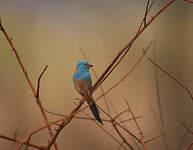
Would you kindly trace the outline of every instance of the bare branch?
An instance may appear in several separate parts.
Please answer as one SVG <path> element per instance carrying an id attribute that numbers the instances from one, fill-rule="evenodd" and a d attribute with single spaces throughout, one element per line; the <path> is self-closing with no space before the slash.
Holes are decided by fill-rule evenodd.
<path id="1" fill-rule="evenodd" d="M 193 1 L 191 0 L 183 0 L 190 3 L 193 3 Z"/>
<path id="2" fill-rule="evenodd" d="M 127 99 L 125 99 L 125 102 L 128 108 L 128 109 L 132 116 L 135 122 L 137 129 L 138 129 L 141 136 L 141 140 L 144 136 L 143 133 L 136 119 L 135 120 L 135 116 L 131 108 L 128 103 Z"/>
<path id="3" fill-rule="evenodd" d="M 192 129 L 185 124 L 183 122 L 182 126 L 184 126 L 193 136 L 193 133 Z"/>
<path id="4" fill-rule="evenodd" d="M 128 109 L 127 109 L 123 111 L 118 114 L 114 117 L 112 118 L 115 120 L 119 117 L 126 112 L 128 112 Z"/>
<path id="5" fill-rule="evenodd" d="M 120 145 L 122 145 L 122 143 L 118 140 L 109 132 L 102 126 L 97 123 L 96 120 L 97 119 L 93 120 L 92 121 L 101 129 L 110 137 Z M 90 115 L 84 111 L 82 112 L 88 117 L 90 117 Z M 123 145 L 122 147 L 126 150 L 126 149 Z"/>
<path id="6" fill-rule="evenodd" d="M 126 122 L 134 120 L 134 118 L 130 118 L 132 119 L 127 119 L 119 122 L 119 124 L 125 123 Z M 142 117 L 142 116 L 136 116 L 135 119 L 143 118 Z"/>
<path id="7" fill-rule="evenodd" d="M 33 92 L 36 99 L 36 101 L 39 106 L 43 116 L 46 126 L 44 127 L 48 127 L 49 133 L 52 138 L 48 145 L 47 149 L 51 149 L 49 148 L 55 143 L 56 139 L 61 131 L 73 118 L 75 114 L 81 111 L 79 109 L 82 105 L 87 97 L 83 97 L 76 108 L 73 109 L 69 116 L 66 117 L 61 119 L 62 122 L 54 135 L 53 135 L 52 131 L 50 127 L 51 123 L 48 122 L 47 117 L 45 113 L 42 105 L 40 99 L 37 99 L 36 94 L 37 96 L 37 92 L 31 82 L 22 62 L 21 61 L 19 56 L 15 48 L 14 47 L 12 42 L 7 33 L 4 29 L 0 21 L 0 28 L 1 30 L 4 34 L 6 38 L 14 52 L 16 56 L 17 60 L 21 67 L 24 75 L 27 80 L 30 87 Z M 170 5 L 176 0 L 170 0 L 153 16 L 151 18 L 148 22 L 147 20 L 146 26 L 142 27 L 136 35 L 120 50 L 110 64 L 102 74 L 95 84 L 94 85 L 90 93 L 92 94 L 100 84 L 105 80 L 102 79 L 106 79 L 115 68 L 121 61 L 123 58 L 127 53 L 133 44 L 136 40 L 143 32 L 159 15 L 161 13 Z M 120 83 L 134 70 L 141 60 L 143 58 L 144 54 L 143 55 L 134 66 L 135 67 L 132 67 L 126 75 L 122 78 L 107 91 L 98 98 L 102 97 L 116 87 Z M 115 121 L 113 122 L 120 127 L 134 138 L 141 143 L 141 141 L 133 134 L 126 129 L 121 126 L 120 124 Z M 104 111 L 103 111 L 105 114 L 113 120 L 114 119 L 110 116 Z M 58 149 L 56 143 L 55 145 L 55 149 Z M 87 104 L 87 107 L 84 107 L 82 110 L 86 108 L 89 106 Z"/>
<path id="8" fill-rule="evenodd" d="M 154 67 L 154 73 L 155 81 L 156 91 L 157 101 L 159 112 L 160 119 L 161 123 L 161 127 L 159 127 L 160 129 L 160 133 L 164 133 L 166 132 L 165 129 L 164 116 L 163 118 L 162 108 L 160 96 L 159 82 L 158 81 L 157 69 L 158 68 Z M 166 136 L 163 134 L 162 138 L 163 136 L 163 138 L 166 150 L 169 150 L 169 147 Z M 154 40 L 153 52 L 153 56 L 156 61 L 156 40 Z"/>
<path id="9" fill-rule="evenodd" d="M 48 119 L 44 111 L 44 109 L 40 99 L 38 98 L 37 97 L 37 92 L 34 87 L 30 79 L 24 66 L 22 61 L 21 60 L 18 52 L 14 46 L 12 42 L 12 40 L 8 35 L 7 31 L 5 29 L 2 24 L 2 21 L 0 21 L 0 28 L 7 40 L 15 55 L 18 63 L 19 63 L 20 66 L 27 81 L 33 93 L 36 100 L 36 102 L 38 105 L 43 117 L 45 124 L 48 125 Z M 51 137 L 53 136 L 53 134 L 52 130 L 50 126 L 46 126 L 48 127 L 48 131 Z M 58 147 L 56 143 L 54 143 L 54 146 L 56 150 L 58 150 Z"/>
<path id="10" fill-rule="evenodd" d="M 149 57 L 147 57 L 150 62 L 153 62 L 151 63 L 160 69 L 160 70 L 172 79 L 179 85 L 186 90 L 192 100 L 193 100 L 193 98 L 192 94 L 188 88 L 182 83 L 169 73 L 159 65 L 155 62 Z"/>
<path id="11" fill-rule="evenodd" d="M 146 8 L 144 18 L 144 25 L 146 28 L 147 23 L 146 25 L 146 20 L 148 12 L 149 4 L 149 0 L 147 0 Z"/>
<path id="12" fill-rule="evenodd" d="M 161 8 L 160 9 L 155 15 L 151 17 L 151 18 L 146 24 L 146 26 L 145 26 L 139 30 L 138 34 L 137 34 L 131 39 L 129 43 L 124 46 L 118 53 L 115 58 L 114 58 L 110 64 L 102 74 L 95 84 L 94 84 L 92 89 L 91 92 L 91 93 L 96 90 L 96 89 L 100 84 L 100 83 L 103 79 L 109 72 L 117 61 L 122 55 L 122 54 L 125 55 L 126 55 L 126 54 L 136 40 L 143 32 L 155 19 L 156 18 L 160 15 L 159 14 L 163 12 L 168 6 L 172 4 L 175 0 L 171 0 L 169 1 Z"/>
<path id="13" fill-rule="evenodd" d="M 178 146 L 177 150 L 180 150 L 184 142 L 188 135 L 189 131 L 187 130 L 186 130 L 178 145 Z M 189 126 L 190 129 L 192 126 Z"/>
<path id="14" fill-rule="evenodd" d="M 128 142 L 118 129 L 115 123 L 112 121 L 113 126 L 118 135 L 119 135 L 125 144 L 132 150 L 133 150 L 135 149 L 131 146 L 130 142 L 129 144 Z"/>
<path id="15" fill-rule="evenodd" d="M 144 141 L 144 143 L 147 143 L 155 140 L 163 136 L 165 134 L 161 134 L 161 135 L 156 136 L 148 140 Z"/>
<path id="16" fill-rule="evenodd" d="M 26 144 L 25 145 L 27 144 L 25 142 L 23 143 L 24 140 L 22 139 L 16 138 L 9 136 L 1 134 L 0 133 L 0 138 L 1 138 L 14 142 Z M 34 148 L 36 148 L 40 150 L 45 150 L 46 147 L 41 145 L 39 145 L 35 143 L 30 142 L 29 145 L 30 146 Z"/>
<path id="17" fill-rule="evenodd" d="M 184 148 L 184 150 L 188 150 L 193 146 L 193 142 L 189 144 Z"/>
<path id="18" fill-rule="evenodd" d="M 40 75 L 38 79 L 37 93 L 36 98 L 39 99 L 39 94 L 40 86 L 40 82 L 41 78 L 46 70 L 48 66 L 47 64 L 46 66 Z"/>

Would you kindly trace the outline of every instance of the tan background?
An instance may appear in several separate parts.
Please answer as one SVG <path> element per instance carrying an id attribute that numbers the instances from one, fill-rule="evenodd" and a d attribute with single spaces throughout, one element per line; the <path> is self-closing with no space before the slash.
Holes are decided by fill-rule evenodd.
<path id="1" fill-rule="evenodd" d="M 134 35 L 143 16 L 145 6 L 145 2 L 141 1 L 121 0 L 109 0 L 105 1 L 99 0 L 62 1 L 58 0 L 54 1 L 44 1 L 0 0 L 0 15 L 7 30 L 11 36 L 32 81 L 36 85 L 38 76 L 47 63 L 49 66 L 42 80 L 40 97 L 44 106 L 48 109 L 58 113 L 67 114 L 74 108 L 74 98 L 80 97 L 76 92 L 73 86 L 72 77 L 76 63 L 83 58 L 79 49 L 83 48 L 98 74 L 101 74 L 117 53 Z M 135 63 L 137 59 L 142 53 L 142 49 L 148 45 L 150 41 L 156 40 L 157 62 L 166 69 L 193 91 L 193 73 L 192 69 L 193 63 L 192 59 L 193 55 L 193 5 L 182 1 L 177 1 L 171 6 L 158 18 L 153 23 L 142 35 L 132 47 L 132 51 L 128 54 L 120 65 L 103 84 L 104 90 L 106 90 L 125 74 L 128 69 Z M 33 95 L 20 69 L 13 53 L 1 32 L 0 34 L 0 133 L 11 135 L 16 131 L 21 138 L 44 124 L 39 109 L 34 100 Z M 141 115 L 142 117 L 139 121 L 140 125 L 144 132 L 146 139 L 156 136 L 160 134 L 158 125 L 154 118 L 153 111 L 159 119 L 156 97 L 153 68 L 152 64 L 145 58 L 135 71 L 121 84 L 106 97 L 114 104 L 119 112 L 127 108 L 123 100 L 127 98 L 136 115 Z M 170 149 L 177 149 L 179 143 L 184 134 L 185 130 L 181 125 L 182 123 L 193 124 L 193 116 L 192 101 L 186 92 L 173 81 L 160 72 L 158 72 L 158 76 L 160 88 L 160 96 L 167 133 L 167 137 Z M 118 145 L 92 122 L 83 120 L 73 120 L 62 132 L 58 139 L 60 149 L 79 150 L 117 149 Z M 160 150 L 165 149 L 162 137 L 146 145 L 151 150 L 155 149 Z M 36 135 L 31 140 L 46 144 L 48 135 L 46 130 Z M 9 150 L 14 148 L 16 144 L 0 139 L 0 149 Z M 156 1 L 151 12 L 156 12 L 165 2 Z M 131 131 L 139 135 L 134 123 L 130 122 L 126 124 Z M 193 140 L 190 134 L 186 139 L 181 149 Z M 116 136 L 113 130 L 107 123 L 103 126 Z M 101 99 L 98 104 L 104 107 L 104 103 Z M 147 55 L 152 57 L 152 50 L 150 50 Z M 99 90 L 94 95 L 95 98 L 100 94 Z M 124 118 L 132 117 L 125 113 Z M 51 120 L 56 118 L 49 115 Z M 123 134 L 129 139 L 129 135 Z M 106 116 L 101 114 L 102 118 Z"/>

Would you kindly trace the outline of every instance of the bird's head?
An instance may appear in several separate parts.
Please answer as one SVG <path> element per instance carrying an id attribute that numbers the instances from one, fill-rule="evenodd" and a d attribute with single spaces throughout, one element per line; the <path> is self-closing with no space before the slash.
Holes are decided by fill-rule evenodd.
<path id="1" fill-rule="evenodd" d="M 90 65 L 88 61 L 81 61 L 79 62 L 78 63 L 76 67 L 76 72 L 80 71 L 83 72 L 81 71 L 85 72 L 83 71 L 89 71 L 89 68 L 93 66 L 91 63 Z"/>

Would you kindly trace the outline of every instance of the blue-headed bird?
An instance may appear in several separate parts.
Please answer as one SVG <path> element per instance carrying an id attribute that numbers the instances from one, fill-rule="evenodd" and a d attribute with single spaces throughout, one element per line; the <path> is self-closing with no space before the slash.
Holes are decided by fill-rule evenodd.
<path id="1" fill-rule="evenodd" d="M 89 64 L 88 61 L 81 61 L 77 64 L 75 72 L 73 76 L 73 80 L 75 88 L 80 95 L 82 96 L 86 96 L 87 98 L 86 100 L 89 105 L 90 109 L 96 120 L 102 124 L 103 124 L 101 118 L 100 118 L 98 109 L 92 97 L 93 96 L 89 94 L 90 89 L 91 91 L 92 85 L 92 81 L 91 76 L 89 72 L 89 68 L 93 66 L 94 65 Z M 91 103 L 93 104 L 90 104 Z"/>

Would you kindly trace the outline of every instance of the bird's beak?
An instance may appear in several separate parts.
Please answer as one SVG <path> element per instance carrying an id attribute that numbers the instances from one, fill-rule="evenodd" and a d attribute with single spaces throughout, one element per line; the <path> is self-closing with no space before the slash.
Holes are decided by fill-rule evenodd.
<path id="1" fill-rule="evenodd" d="M 93 67 L 93 65 L 92 64 L 88 64 L 89 68 Z"/>

